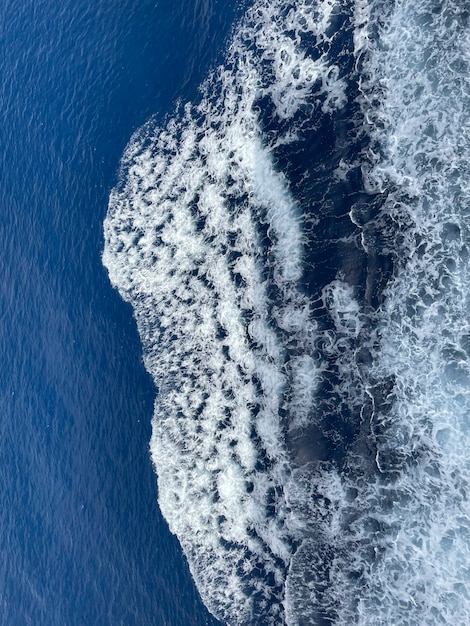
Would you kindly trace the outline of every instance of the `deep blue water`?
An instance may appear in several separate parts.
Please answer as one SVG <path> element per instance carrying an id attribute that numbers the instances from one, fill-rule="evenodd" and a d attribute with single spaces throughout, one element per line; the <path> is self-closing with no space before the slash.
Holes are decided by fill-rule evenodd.
<path id="1" fill-rule="evenodd" d="M 215 624 L 199 599 L 177 540 L 170 534 L 156 504 L 156 482 L 148 451 L 155 388 L 142 366 L 140 345 L 130 309 L 112 288 L 101 262 L 103 243 L 102 227 L 110 190 L 115 183 L 120 156 L 132 132 L 154 113 L 163 117 L 179 98 L 193 97 L 206 71 L 220 53 L 234 18 L 235 2 L 77 0 L 58 3 L 51 0 L 4 0 L 0 9 L 0 143 L 1 149 L 0 268 L 1 363 L 0 464 L 1 497 L 0 622 L 6 625 L 162 625 Z"/>

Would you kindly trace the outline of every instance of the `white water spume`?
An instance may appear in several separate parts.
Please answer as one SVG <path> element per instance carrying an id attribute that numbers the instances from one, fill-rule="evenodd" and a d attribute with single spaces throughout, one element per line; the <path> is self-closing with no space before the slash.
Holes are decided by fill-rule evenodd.
<path id="1" fill-rule="evenodd" d="M 203 86 L 200 102 L 180 107 L 161 129 L 150 123 L 134 135 L 123 157 L 120 185 L 112 192 L 105 227 L 104 265 L 123 298 L 132 304 L 143 344 L 145 365 L 157 386 L 151 450 L 158 478 L 159 504 L 172 532 L 178 537 L 203 600 L 212 613 L 229 625 L 335 625 L 413 626 L 470 623 L 470 464 L 469 183 L 469 13 L 455 0 L 357 0 L 349 3 L 341 0 L 257 0 L 236 29 L 224 66 L 214 71 Z M 369 139 L 365 152 L 353 156 L 361 164 L 366 192 L 384 196 L 376 230 L 388 219 L 398 227 L 385 239 L 396 264 L 377 310 L 366 309 L 341 273 L 322 289 L 320 299 L 331 320 L 331 330 L 320 330 L 313 319 L 312 304 L 300 287 L 305 264 L 303 216 L 311 207 L 300 207 L 273 157 L 274 147 L 294 141 L 303 130 L 298 116 L 334 116 L 347 104 L 346 87 L 327 44 L 334 35 L 337 16 L 346 6 L 354 32 L 354 69 L 363 132 Z M 333 359 L 336 373 L 335 403 L 349 407 L 364 441 L 346 451 L 342 463 L 314 460 L 299 468 L 290 457 L 287 440 L 317 423 L 317 396 Z M 341 160 L 331 179 L 346 180 L 354 165 Z M 269 108 L 277 133 L 263 132 L 262 108 Z M 357 358 L 360 347 L 366 347 L 371 360 Z"/>
<path id="2" fill-rule="evenodd" d="M 269 98 L 280 121 L 292 118 L 302 106 L 321 96 L 322 110 L 332 110 L 345 100 L 335 68 L 322 57 L 315 61 L 305 53 L 304 36 L 323 37 L 335 3 L 330 0 L 317 4 L 302 1 L 294 8 L 281 0 L 257 2 L 247 14 L 231 44 L 226 66 L 218 68 L 204 85 L 200 103 L 183 107 L 163 128 L 146 127 L 134 136 L 123 158 L 121 185 L 112 193 L 104 230 L 106 243 L 103 258 L 112 282 L 132 305 L 144 347 L 145 364 L 158 386 L 151 449 L 158 477 L 160 507 L 172 531 L 178 536 L 204 602 L 214 614 L 229 624 L 283 624 L 284 579 L 293 549 L 293 533 L 287 522 L 284 486 L 290 472 L 281 413 L 295 411 L 300 425 L 312 407 L 316 368 L 311 355 L 315 332 L 307 300 L 296 287 L 302 275 L 302 247 L 301 214 L 282 175 L 273 166 L 269 143 L 264 142 L 256 110 L 259 99 Z M 303 382 L 308 377 L 308 393 Z"/>
<path id="3" fill-rule="evenodd" d="M 384 293 L 384 302 L 375 314 L 375 340 L 372 364 L 363 374 L 364 386 L 375 404 L 370 419 L 371 441 L 375 442 L 377 475 L 374 480 L 360 472 L 361 462 L 351 457 L 348 472 L 340 476 L 328 468 L 309 486 L 326 499 L 322 522 L 329 579 L 335 582 L 323 587 L 317 615 L 334 615 L 333 623 L 414 626 L 442 624 L 465 625 L 470 623 L 470 365 L 469 320 L 470 304 L 469 225 L 470 207 L 470 143 L 469 4 L 458 1 L 402 0 L 392 3 L 360 1 L 356 4 L 355 47 L 362 78 L 361 106 L 371 145 L 363 161 L 364 180 L 370 193 L 386 194 L 380 219 L 390 219 L 398 225 L 396 238 L 388 243 L 395 256 L 395 272 Z M 303 611 L 298 590 L 312 597 L 319 588 L 319 556 L 312 553 L 312 543 L 307 541 L 294 557 L 302 566 L 288 582 L 294 610 L 289 614 L 290 622 L 303 625 L 311 614 L 310 607 Z M 316 503 L 308 514 L 321 517 L 321 509 Z M 381 389 L 382 401 L 376 400 Z"/>

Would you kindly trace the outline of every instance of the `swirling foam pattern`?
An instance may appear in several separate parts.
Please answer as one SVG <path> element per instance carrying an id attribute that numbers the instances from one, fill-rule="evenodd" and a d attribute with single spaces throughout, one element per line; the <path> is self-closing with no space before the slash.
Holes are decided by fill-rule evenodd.
<path id="1" fill-rule="evenodd" d="M 469 250 L 469 13 L 460 2 L 423 0 L 371 1 L 257 0 L 236 29 L 223 66 L 215 69 L 202 88 L 199 103 L 182 105 L 161 129 L 152 121 L 134 135 L 123 157 L 120 185 L 112 192 L 106 221 L 104 260 L 112 282 L 132 305 L 143 344 L 145 364 L 157 386 L 151 450 L 158 477 L 159 503 L 172 531 L 178 536 L 204 602 L 217 617 L 232 625 L 372 624 L 376 625 L 470 624 L 469 412 L 470 404 Z M 305 244 L 313 229 L 321 227 L 321 214 L 294 191 L 278 157 L 283 146 L 296 146 L 317 120 L 341 116 L 352 99 L 357 104 L 352 131 L 360 151 L 336 160 L 330 179 L 345 180 L 360 169 L 362 193 L 379 209 L 365 219 L 359 203 L 349 210 L 361 253 L 372 259 L 378 248 L 392 259 L 393 268 L 375 306 L 341 271 L 314 296 L 304 287 L 309 251 Z M 317 451 L 305 460 L 291 449 L 303 433 L 322 432 L 321 403 L 334 407 L 348 406 L 354 428 L 340 458 Z M 350 56 L 349 66 L 338 60 Z"/>

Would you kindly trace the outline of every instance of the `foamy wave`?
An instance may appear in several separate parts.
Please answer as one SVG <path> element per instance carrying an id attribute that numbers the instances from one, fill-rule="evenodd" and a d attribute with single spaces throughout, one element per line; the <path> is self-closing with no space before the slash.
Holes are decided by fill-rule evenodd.
<path id="1" fill-rule="evenodd" d="M 231 46 L 226 66 L 218 69 L 204 86 L 200 103 L 186 106 L 161 129 L 146 127 L 133 138 L 124 156 L 122 184 L 112 193 L 105 228 L 106 245 L 103 259 L 113 283 L 133 305 L 144 347 L 145 364 L 158 386 L 151 449 L 158 476 L 160 506 L 173 532 L 179 537 L 202 597 L 213 613 L 229 623 L 283 623 L 284 579 L 294 547 L 293 534 L 287 521 L 284 485 L 291 470 L 285 443 L 285 411 L 295 411 L 300 425 L 312 404 L 316 366 L 312 355 L 315 331 L 307 300 L 297 287 L 303 272 L 301 214 L 284 177 L 274 167 L 270 146 L 261 131 L 257 102 L 268 97 L 279 120 L 291 119 L 306 105 L 332 110 L 345 100 L 340 79 L 324 54 L 315 61 L 308 53 L 306 38 L 325 36 L 334 3 L 301 3 L 295 8 L 281 2 L 257 2 L 244 19 Z M 303 383 L 308 377 L 309 391 L 306 395 Z"/>
<path id="2" fill-rule="evenodd" d="M 359 0 L 355 2 L 258 0 L 235 31 L 224 66 L 216 69 L 203 85 L 200 101 L 180 107 L 162 129 L 151 122 L 134 135 L 123 158 L 120 185 L 112 192 L 105 227 L 104 263 L 114 284 L 133 307 L 144 349 L 145 364 L 158 386 L 151 449 L 158 477 L 159 503 L 172 531 L 178 536 L 203 600 L 213 613 L 228 624 L 336 624 L 405 625 L 470 623 L 469 562 L 469 448 L 470 366 L 468 213 L 469 199 L 468 14 L 454 2 Z M 336 158 L 325 176 L 345 184 L 362 170 L 362 199 L 348 211 L 355 231 L 348 240 L 369 258 L 368 285 L 355 284 L 342 268 L 310 297 L 305 291 L 305 268 L 311 270 L 306 240 L 321 224 L 302 194 L 295 194 L 278 160 L 280 146 L 294 146 L 323 119 L 340 118 L 353 97 L 356 111 L 351 126 L 363 152 Z M 393 259 L 393 271 L 381 280 L 377 252 Z M 339 57 L 353 58 L 346 71 Z"/>
<path id="3" fill-rule="evenodd" d="M 360 373 L 372 400 L 369 446 L 375 453 L 377 476 L 373 480 L 362 473 L 363 461 L 350 456 L 348 473 L 340 476 L 342 495 L 330 510 L 334 558 L 328 563 L 328 576 L 335 584 L 324 586 L 320 608 L 338 624 L 467 624 L 470 620 L 469 480 L 470 464 L 468 459 L 470 399 L 468 327 L 469 298 L 468 209 L 470 205 L 469 170 L 469 134 L 468 13 L 452 1 L 437 4 L 424 0 L 416 2 L 357 3 L 355 48 L 363 78 L 361 104 L 371 144 L 362 165 L 368 192 L 382 194 L 384 200 L 374 228 L 386 230 L 391 221 L 397 226 L 387 245 L 395 260 L 395 272 L 384 293 L 383 303 L 373 316 L 375 341 L 371 342 L 372 363 Z M 329 490 L 333 478 L 326 473 L 320 478 L 318 490 Z M 323 579 L 311 584 L 310 593 L 324 583 Z"/>

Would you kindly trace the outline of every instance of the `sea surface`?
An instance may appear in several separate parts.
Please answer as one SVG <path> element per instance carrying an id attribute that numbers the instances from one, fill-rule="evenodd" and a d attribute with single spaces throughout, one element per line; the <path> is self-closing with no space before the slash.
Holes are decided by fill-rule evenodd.
<path id="1" fill-rule="evenodd" d="M 0 9 L 1 282 L 0 545 L 0 623 L 9 626 L 217 626 L 468 626 L 470 619 L 470 3 L 465 0 L 66 0 L 4 0 Z"/>

